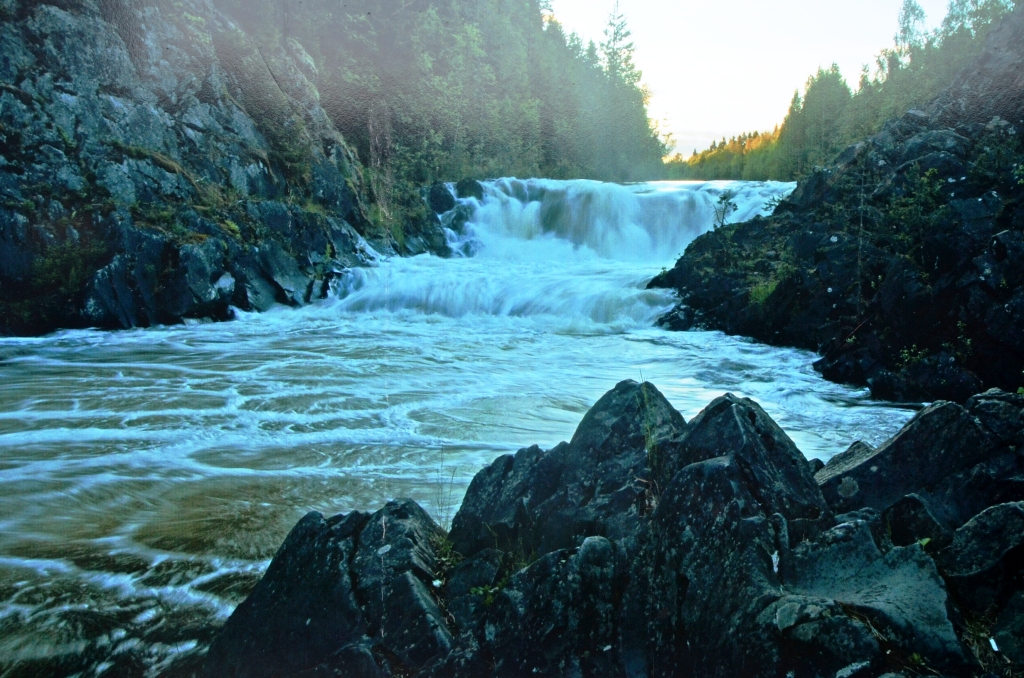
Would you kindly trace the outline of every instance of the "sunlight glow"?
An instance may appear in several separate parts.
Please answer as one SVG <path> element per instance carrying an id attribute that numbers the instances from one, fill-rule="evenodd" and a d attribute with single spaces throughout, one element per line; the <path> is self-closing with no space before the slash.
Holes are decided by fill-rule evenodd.
<path id="1" fill-rule="evenodd" d="M 651 93 L 650 113 L 664 131 L 673 132 L 678 151 L 686 156 L 718 139 L 750 131 L 768 131 L 783 120 L 793 94 L 817 69 L 837 62 L 848 82 L 855 87 L 865 63 L 873 70 L 877 52 L 893 44 L 901 0 L 775 0 L 768 2 L 749 0 L 722 0 L 715 2 L 648 0 L 620 0 L 620 11 L 627 17 L 636 47 L 635 60 Z M 601 42 L 605 22 L 616 0 L 552 0 L 553 13 L 568 31 L 576 32 L 586 41 Z M 945 15 L 947 0 L 918 0 L 927 14 L 927 28 L 936 27 Z"/>

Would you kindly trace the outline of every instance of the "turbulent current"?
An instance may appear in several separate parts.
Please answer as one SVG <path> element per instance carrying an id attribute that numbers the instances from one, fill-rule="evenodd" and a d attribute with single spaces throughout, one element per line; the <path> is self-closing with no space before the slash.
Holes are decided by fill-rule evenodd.
<path id="1" fill-rule="evenodd" d="M 733 194 L 732 222 L 764 213 L 794 185 L 774 183 L 657 183 L 629 186 L 574 182 L 500 180 L 486 184 L 484 199 L 462 201 L 470 222 L 448 236 L 457 257 L 392 258 L 347 274 L 328 300 L 297 310 L 283 308 L 258 315 L 240 313 L 237 321 L 117 332 L 75 331 L 34 339 L 0 339 L 0 675 L 189 675 L 217 629 L 257 580 L 290 527 L 308 510 L 334 513 L 378 507 L 389 498 L 412 496 L 444 522 L 450 519 L 474 473 L 500 455 L 534 443 L 546 448 L 570 437 L 588 407 L 621 379 L 649 379 L 689 419 L 713 398 L 727 391 L 756 399 L 809 457 L 829 458 L 859 438 L 875 444 L 900 428 L 912 412 L 868 400 L 866 392 L 824 382 L 810 367 L 814 356 L 708 332 L 669 333 L 652 325 L 674 302 L 670 292 L 643 289 L 652 276 L 673 261 L 695 237 L 713 227 L 723 190 Z"/>

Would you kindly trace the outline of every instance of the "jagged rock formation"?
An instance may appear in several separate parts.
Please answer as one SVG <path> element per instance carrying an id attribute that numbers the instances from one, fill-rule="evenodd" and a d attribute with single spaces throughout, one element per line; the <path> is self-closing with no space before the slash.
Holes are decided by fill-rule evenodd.
<path id="1" fill-rule="evenodd" d="M 661 321 L 669 329 L 714 328 L 775 344 L 805 347 L 823 355 L 816 367 L 830 380 L 868 385 L 876 397 L 908 401 L 953 400 L 959 402 L 990 386 L 1015 391 L 1024 385 L 1024 280 L 1019 263 L 1024 255 L 1024 27 L 1024 7 L 1019 7 L 989 34 L 986 49 L 927 111 L 912 111 L 886 125 L 879 134 L 846 150 L 832 167 L 814 171 L 771 218 L 723 228 L 695 240 L 673 268 L 650 283 L 678 290 L 682 305 Z"/>
<path id="2" fill-rule="evenodd" d="M 394 240 L 367 220 L 366 192 L 358 160 L 320 106 L 316 71 L 298 41 L 271 48 L 252 39 L 207 0 L 75 0 L 47 2 L 4 0 L 0 5 L 0 39 L 4 43 L 0 72 L 0 333 L 41 333 L 60 327 L 94 326 L 116 328 L 178 322 L 189 317 L 226 318 L 230 306 L 262 310 L 274 303 L 300 305 L 323 296 L 331 281 L 348 267 L 366 263 L 366 239 L 385 252 L 397 248 Z M 404 240 L 404 252 L 445 249 L 440 229 L 427 225 Z"/>
<path id="3" fill-rule="evenodd" d="M 755 402 L 726 395 L 687 423 L 652 385 L 626 381 L 604 396 L 585 417 L 572 440 L 546 451 L 533 447 L 499 458 L 475 477 L 448 536 L 413 502 L 395 501 L 372 515 L 357 512 L 328 519 L 310 513 L 292 531 L 256 590 L 235 612 L 212 646 L 204 669 L 207 676 L 665 676 L 811 676 L 1010 675 L 1024 663 L 1024 561 L 1019 556 L 1024 540 L 1024 397 L 990 390 L 961 407 L 947 402 L 925 410 L 878 450 L 859 443 L 817 471 Z"/>

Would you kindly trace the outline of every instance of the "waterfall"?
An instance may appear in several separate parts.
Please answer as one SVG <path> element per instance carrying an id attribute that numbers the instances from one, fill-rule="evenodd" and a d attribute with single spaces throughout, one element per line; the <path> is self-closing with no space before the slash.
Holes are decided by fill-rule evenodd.
<path id="1" fill-rule="evenodd" d="M 386 265 L 353 271 L 337 290 L 342 311 L 402 311 L 458 317 L 477 315 L 556 318 L 558 323 L 589 323 L 614 330 L 650 324 L 675 301 L 670 291 L 645 289 L 647 281 L 663 267 L 670 266 L 692 240 L 713 228 L 721 218 L 720 196 L 727 195 L 734 208 L 725 215 L 729 224 L 769 213 L 777 201 L 791 192 L 796 184 L 776 182 L 658 182 L 624 185 L 582 180 L 500 179 L 484 183 L 483 199 L 460 199 L 454 209 L 442 216 L 455 257 L 447 261 L 428 256 L 389 261 Z"/>

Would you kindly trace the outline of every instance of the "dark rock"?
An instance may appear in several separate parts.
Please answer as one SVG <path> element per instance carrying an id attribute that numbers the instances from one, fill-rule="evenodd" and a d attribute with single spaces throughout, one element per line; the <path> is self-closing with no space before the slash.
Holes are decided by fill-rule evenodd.
<path id="1" fill-rule="evenodd" d="M 836 456 L 817 474 L 816 479 L 827 502 L 838 513 L 866 506 L 884 510 L 905 495 L 935 484 L 947 475 L 970 468 L 987 457 L 993 449 L 993 439 L 982 429 L 978 420 L 960 406 L 949 402 L 935 404 L 915 416 L 898 434 L 874 451 L 859 448 Z"/>
<path id="2" fill-rule="evenodd" d="M 277 241 L 267 241 L 259 250 L 259 260 L 263 271 L 268 279 L 277 285 L 277 302 L 297 306 L 305 305 L 310 299 L 312 280 L 301 272 L 295 258 L 288 254 Z"/>
<path id="3" fill-rule="evenodd" d="M 1019 664 L 1024 663 L 1024 591 L 1015 592 L 998 616 L 996 623 L 992 630 L 992 637 L 996 642 L 1000 652 L 1013 663 Z"/>
<path id="4" fill-rule="evenodd" d="M 313 668 L 293 674 L 294 678 L 389 678 L 389 674 L 378 665 L 372 653 L 372 648 L 363 643 L 344 646 L 325 661 Z"/>
<path id="5" fill-rule="evenodd" d="M 623 381 L 599 400 L 584 418 L 570 443 L 562 443 L 546 453 L 535 446 L 500 458 L 476 475 L 454 520 L 451 537 L 457 551 L 467 556 L 485 548 L 543 553 L 577 545 L 583 537 L 598 535 L 618 539 L 632 533 L 641 514 L 650 510 L 662 468 L 668 468 L 669 441 L 681 435 L 686 421 L 651 384 Z"/>
<path id="6" fill-rule="evenodd" d="M 657 326 L 673 331 L 687 331 L 699 327 L 699 318 L 697 313 L 692 309 L 686 306 L 681 305 L 662 316 L 656 321 Z M 656 287 L 655 281 L 652 281 L 651 286 Z"/>
<path id="7" fill-rule="evenodd" d="M 445 227 L 456 233 L 461 234 L 465 232 L 465 226 L 473 216 L 474 210 L 471 204 L 459 203 L 451 210 L 443 215 L 442 224 Z M 467 254 L 473 254 L 472 252 Z"/>
<path id="8" fill-rule="evenodd" d="M 739 468 L 750 477 L 748 482 L 755 488 L 768 514 L 778 513 L 790 520 L 800 519 L 817 520 L 828 515 L 828 509 L 803 455 L 785 433 L 755 402 L 728 394 L 713 401 L 691 421 L 677 448 L 679 452 L 666 458 L 669 475 L 690 464 L 724 456 L 736 460 Z"/>
<path id="9" fill-rule="evenodd" d="M 919 543 L 930 552 L 938 551 L 948 545 L 952 539 L 952 532 L 936 518 L 927 502 L 917 494 L 909 494 L 887 508 L 881 515 L 882 528 L 894 546 L 908 546 Z"/>
<path id="10" fill-rule="evenodd" d="M 465 178 L 456 183 L 456 193 L 459 199 L 466 199 L 473 198 L 479 201 L 484 199 L 484 187 L 479 181 L 469 178 Z"/>
<path id="11" fill-rule="evenodd" d="M 865 523 L 844 523 L 834 528 L 815 541 L 801 544 L 793 550 L 793 565 L 785 570 L 789 574 L 788 587 L 805 595 L 832 599 L 862 615 L 893 644 L 910 653 L 916 652 L 927 659 L 927 664 L 943 668 L 962 667 L 967 660 L 948 615 L 946 589 L 932 561 L 918 546 L 893 549 L 882 557 Z M 853 663 L 857 656 L 843 657 Z M 864 655 L 859 659 L 866 660 L 871 655 Z M 865 638 L 859 645 L 866 645 Z"/>
<path id="12" fill-rule="evenodd" d="M 904 144 L 903 155 L 904 162 L 915 160 L 934 152 L 948 153 L 961 158 L 965 157 L 971 148 L 970 140 L 949 129 L 931 130 L 915 135 Z"/>
<path id="13" fill-rule="evenodd" d="M 1024 588 L 1024 503 L 1016 502 L 992 507 L 976 516 L 955 532 L 952 543 L 938 554 L 936 559 L 961 604 L 975 611 L 984 613 L 1003 604 L 1013 592 Z"/>
<path id="14" fill-rule="evenodd" d="M 210 649 L 204 669 L 207 676 L 277 676 L 390 675 L 389 671 L 415 672 L 434 659 L 448 655 L 452 639 L 434 593 L 435 541 L 440 529 L 414 501 L 393 501 L 372 516 L 358 512 L 325 520 L 319 513 L 310 513 L 293 529 L 253 593 L 236 609 Z"/>
<path id="15" fill-rule="evenodd" d="M 749 481 L 736 459 L 721 457 L 685 466 L 664 490 L 649 533 L 646 560 L 657 565 L 649 570 L 646 588 L 649 598 L 645 634 L 651 641 L 647 652 L 654 675 L 677 675 L 685 669 L 697 675 L 758 675 L 764 668 L 777 666 L 782 660 L 769 623 L 759 619 L 783 594 L 781 582 L 773 567 L 772 554 L 780 554 L 780 536 L 750 490 Z"/>
<path id="16" fill-rule="evenodd" d="M 488 602 L 488 593 L 493 598 L 498 580 L 498 576 L 506 560 L 505 553 L 496 549 L 484 549 L 458 565 L 449 575 L 442 591 L 442 595 L 447 602 L 447 610 L 452 614 L 458 627 L 464 630 L 480 631 L 475 626 L 482 617 L 483 608 Z"/>
<path id="17" fill-rule="evenodd" d="M 484 644 L 484 649 L 493 658 L 493 676 L 564 675 L 585 675 L 602 676 L 619 675 L 618 639 L 620 632 L 617 604 L 626 583 L 626 557 L 621 548 L 601 537 L 589 537 L 573 551 L 554 551 L 514 575 L 496 599 L 488 615 L 488 622 L 495 630 L 494 637 Z"/>
<path id="18" fill-rule="evenodd" d="M 808 459 L 808 466 L 812 475 L 815 474 L 824 468 L 825 462 L 820 459 L 816 458 Z"/>
<path id="19" fill-rule="evenodd" d="M 428 190 L 427 201 L 429 206 L 432 211 L 438 214 L 443 214 L 453 209 L 456 205 L 455 197 L 444 183 L 434 183 Z"/>
<path id="20" fill-rule="evenodd" d="M 1005 444 L 1018 447 L 1024 445 L 1024 395 L 1007 393 L 998 389 L 992 389 L 967 400 L 966 409 L 976 417 L 983 427 Z"/>
<path id="21" fill-rule="evenodd" d="M 350 568 L 350 561 L 355 550 L 355 540 L 368 519 L 366 514 L 354 513 L 326 521 L 320 513 L 310 513 L 293 528 L 255 590 L 234 612 L 214 642 L 207 656 L 204 675 L 214 677 L 258 678 L 292 674 L 316 665 L 339 648 L 360 640 L 367 632 L 366 620 L 358 602 L 356 588 Z"/>
<path id="22" fill-rule="evenodd" d="M 422 509 L 409 499 L 391 503 L 374 515 L 356 514 L 327 521 L 312 513 L 295 528 L 251 598 L 238 608 L 211 649 L 206 675 L 358 676 L 413 675 L 431 678 L 544 675 L 637 676 L 877 676 L 912 662 L 949 675 L 967 675 L 976 668 L 957 635 L 961 609 L 979 610 L 997 600 L 997 630 L 1012 648 L 1020 614 L 1002 602 L 1020 588 L 1024 503 L 999 505 L 973 518 L 953 535 L 925 493 L 901 495 L 882 512 L 869 507 L 832 516 L 800 451 L 755 403 L 729 395 L 715 400 L 687 426 L 652 385 L 623 381 L 591 408 L 571 440 L 545 452 L 535 446 L 501 458 L 477 475 L 455 520 L 451 540 L 468 558 L 444 572 L 437 548 L 443 536 Z M 843 467 L 849 478 L 863 463 L 888 463 L 879 497 L 896 485 L 927 485 L 926 492 L 1007 454 L 1019 410 L 1008 394 L 994 392 L 970 401 L 982 424 L 959 405 L 941 404 L 924 413 L 879 450 L 857 443 L 818 475 Z M 966 444 L 1001 440 L 1006 447 L 972 466 L 964 452 L 944 449 L 944 440 L 957 436 Z M 930 445 L 951 464 L 925 478 L 895 478 L 893 473 L 922 473 Z M 308 618 L 312 643 L 301 636 Z M 940 570 L 957 595 L 949 596 Z"/>

